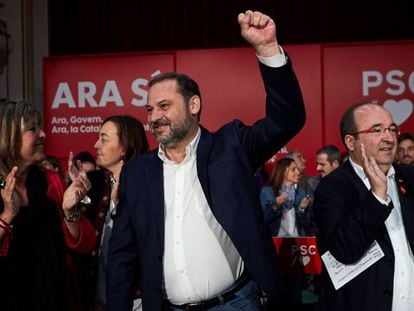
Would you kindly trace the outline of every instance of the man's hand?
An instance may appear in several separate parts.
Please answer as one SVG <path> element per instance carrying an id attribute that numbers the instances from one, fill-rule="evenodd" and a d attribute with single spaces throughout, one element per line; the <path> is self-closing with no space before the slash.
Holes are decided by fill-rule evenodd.
<path id="1" fill-rule="evenodd" d="M 276 26 L 273 20 L 268 16 L 260 12 L 248 10 L 244 13 L 240 13 L 238 16 L 238 21 L 240 25 L 242 37 L 255 48 L 257 55 L 264 57 L 269 57 L 278 55 L 280 52 L 276 37 Z"/>
<path id="2" fill-rule="evenodd" d="M 381 170 L 376 161 L 373 157 L 367 157 L 365 151 L 365 146 L 361 143 L 362 166 L 366 175 L 369 180 L 371 187 L 371 191 L 381 198 L 386 200 L 387 196 L 387 178 L 383 171 Z"/>

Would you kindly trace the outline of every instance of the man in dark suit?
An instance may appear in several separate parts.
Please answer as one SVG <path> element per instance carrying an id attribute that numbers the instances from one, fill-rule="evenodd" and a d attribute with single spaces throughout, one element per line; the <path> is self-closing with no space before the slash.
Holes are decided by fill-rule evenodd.
<path id="1" fill-rule="evenodd" d="M 131 310 L 132 263 L 139 260 L 140 268 L 143 309 L 149 311 L 166 310 L 206 310 L 229 307 L 239 310 L 260 310 L 260 289 L 264 291 L 270 300 L 278 300 L 281 295 L 280 278 L 275 251 L 268 228 L 262 216 L 254 175 L 255 171 L 301 129 L 305 121 L 305 113 L 301 92 L 289 59 L 285 56 L 276 39 L 276 26 L 271 18 L 259 12 L 246 11 L 238 16 L 242 35 L 255 49 L 258 57 L 267 95 L 266 108 L 266 117 L 249 127 L 237 120 L 227 124 L 213 134 L 199 125 L 201 106 L 201 97 L 197 83 L 183 74 L 168 73 L 157 77 L 150 82 L 147 103 L 148 121 L 160 145 L 158 149 L 143 155 L 126 165 L 121 176 L 120 201 L 115 219 L 109 250 L 107 277 L 107 299 L 109 310 Z"/>
<path id="2" fill-rule="evenodd" d="M 340 128 L 342 139 L 350 155 L 349 161 L 322 179 L 315 193 L 314 209 L 318 234 L 318 243 L 321 255 L 328 251 L 338 261 L 345 265 L 341 269 L 359 262 L 358 266 L 353 266 L 352 270 L 360 273 L 334 289 L 335 277 L 330 278 L 328 274 L 329 265 L 324 267 L 319 305 L 316 310 L 354 311 L 403 311 L 414 310 L 414 261 L 412 252 L 414 245 L 414 168 L 393 165 L 397 146 L 398 128 L 394 122 L 390 113 L 380 105 L 370 102 L 355 105 L 347 110 L 341 120 Z M 375 262 L 369 258 L 373 254 L 380 259 Z"/>

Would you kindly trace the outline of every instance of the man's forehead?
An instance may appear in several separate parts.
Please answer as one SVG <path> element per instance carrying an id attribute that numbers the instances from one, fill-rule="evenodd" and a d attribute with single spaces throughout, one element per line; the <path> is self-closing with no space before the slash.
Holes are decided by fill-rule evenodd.
<path id="1" fill-rule="evenodd" d="M 173 79 L 167 79 L 158 82 L 151 86 L 149 90 L 150 91 L 162 89 L 173 89 L 175 90 L 177 86 L 177 81 Z"/>
<path id="2" fill-rule="evenodd" d="M 317 155 L 317 161 L 321 161 L 321 162 L 323 161 L 327 161 L 328 155 L 325 153 L 320 153 L 318 154 Z"/>
<path id="3" fill-rule="evenodd" d="M 408 145 L 406 144 L 410 145 L 414 144 L 414 141 L 409 138 L 408 138 L 401 140 L 399 143 L 400 146 L 401 144 Z"/>
<path id="4" fill-rule="evenodd" d="M 365 115 L 370 113 L 373 112 L 382 112 L 387 111 L 386 109 L 379 105 L 375 104 L 366 104 L 359 107 L 355 110 L 355 114 L 361 114 Z"/>
<path id="5" fill-rule="evenodd" d="M 155 102 L 160 102 L 166 100 L 167 100 L 171 97 L 180 95 L 177 89 L 177 85 L 175 80 L 164 80 L 166 81 L 161 81 L 155 84 L 149 89 L 148 94 L 148 102 L 157 103 Z"/>
<path id="6" fill-rule="evenodd" d="M 381 106 L 372 104 L 367 104 L 356 109 L 354 114 L 355 118 L 355 122 L 357 125 L 361 123 L 366 124 L 372 125 L 377 124 L 381 124 L 385 122 L 389 124 L 383 124 L 387 126 L 393 123 L 393 120 L 390 112 Z"/>

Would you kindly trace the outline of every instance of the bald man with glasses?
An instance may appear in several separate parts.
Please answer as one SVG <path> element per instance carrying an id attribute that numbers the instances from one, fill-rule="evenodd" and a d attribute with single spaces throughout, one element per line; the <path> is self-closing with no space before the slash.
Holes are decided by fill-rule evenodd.
<path id="1" fill-rule="evenodd" d="M 414 310 L 414 260 L 412 251 L 414 246 L 414 167 L 402 168 L 398 165 L 393 165 L 396 153 L 399 130 L 390 113 L 379 104 L 370 102 L 353 105 L 344 113 L 340 124 L 341 138 L 350 155 L 349 161 L 321 180 L 315 194 L 314 209 L 316 222 L 318 229 L 318 245 L 322 257 L 337 260 L 336 265 L 324 264 L 320 300 L 316 310 L 354 311 L 405 311 Z M 351 273 L 343 279 L 335 276 L 348 268 Z"/>

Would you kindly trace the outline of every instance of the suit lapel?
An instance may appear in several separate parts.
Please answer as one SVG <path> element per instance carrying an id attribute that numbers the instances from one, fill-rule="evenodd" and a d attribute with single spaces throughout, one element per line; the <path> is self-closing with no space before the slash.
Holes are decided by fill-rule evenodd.
<path id="1" fill-rule="evenodd" d="M 359 201 L 360 200 L 366 195 L 368 190 L 364 183 L 354 170 L 350 162 L 348 160 L 344 165 L 344 170 L 348 177 L 351 181 L 352 184 L 356 185 L 356 188 Z"/>
<path id="2" fill-rule="evenodd" d="M 208 131 L 201 127 L 201 135 L 199 143 L 197 149 L 197 172 L 202 188 L 210 207 L 212 207 L 211 197 L 208 185 L 208 163 L 210 151 L 213 145 L 213 137 Z"/>
<path id="3" fill-rule="evenodd" d="M 362 180 L 361 179 L 357 174 L 349 161 L 347 161 L 344 165 L 344 169 L 348 177 L 351 181 L 352 184 L 356 185 L 357 197 L 360 202 L 367 194 L 367 191 L 369 191 Z M 383 239 L 389 243 L 390 245 L 391 241 L 388 232 L 384 223 L 383 225 L 382 223 L 382 228 L 381 233 L 382 231 Z M 384 251 L 384 246 L 382 243 L 382 241 L 377 239 L 377 241 L 381 246 Z"/>
<path id="4" fill-rule="evenodd" d="M 403 168 L 397 167 L 399 166 L 394 166 L 396 173 L 395 177 L 400 203 L 402 216 L 407 237 L 410 242 L 412 250 L 414 246 L 414 228 L 411 223 L 414 218 L 414 187 L 410 176 L 406 176 L 403 172 Z"/>
<path id="5" fill-rule="evenodd" d="M 164 241 L 164 196 L 163 173 L 163 166 L 161 161 L 157 155 L 157 150 L 149 154 L 147 158 L 148 161 L 145 167 L 145 173 L 148 186 L 149 195 L 151 200 L 151 210 L 154 216 L 156 228 L 157 228 L 159 236 L 159 240 L 161 248 L 163 249 Z"/>

